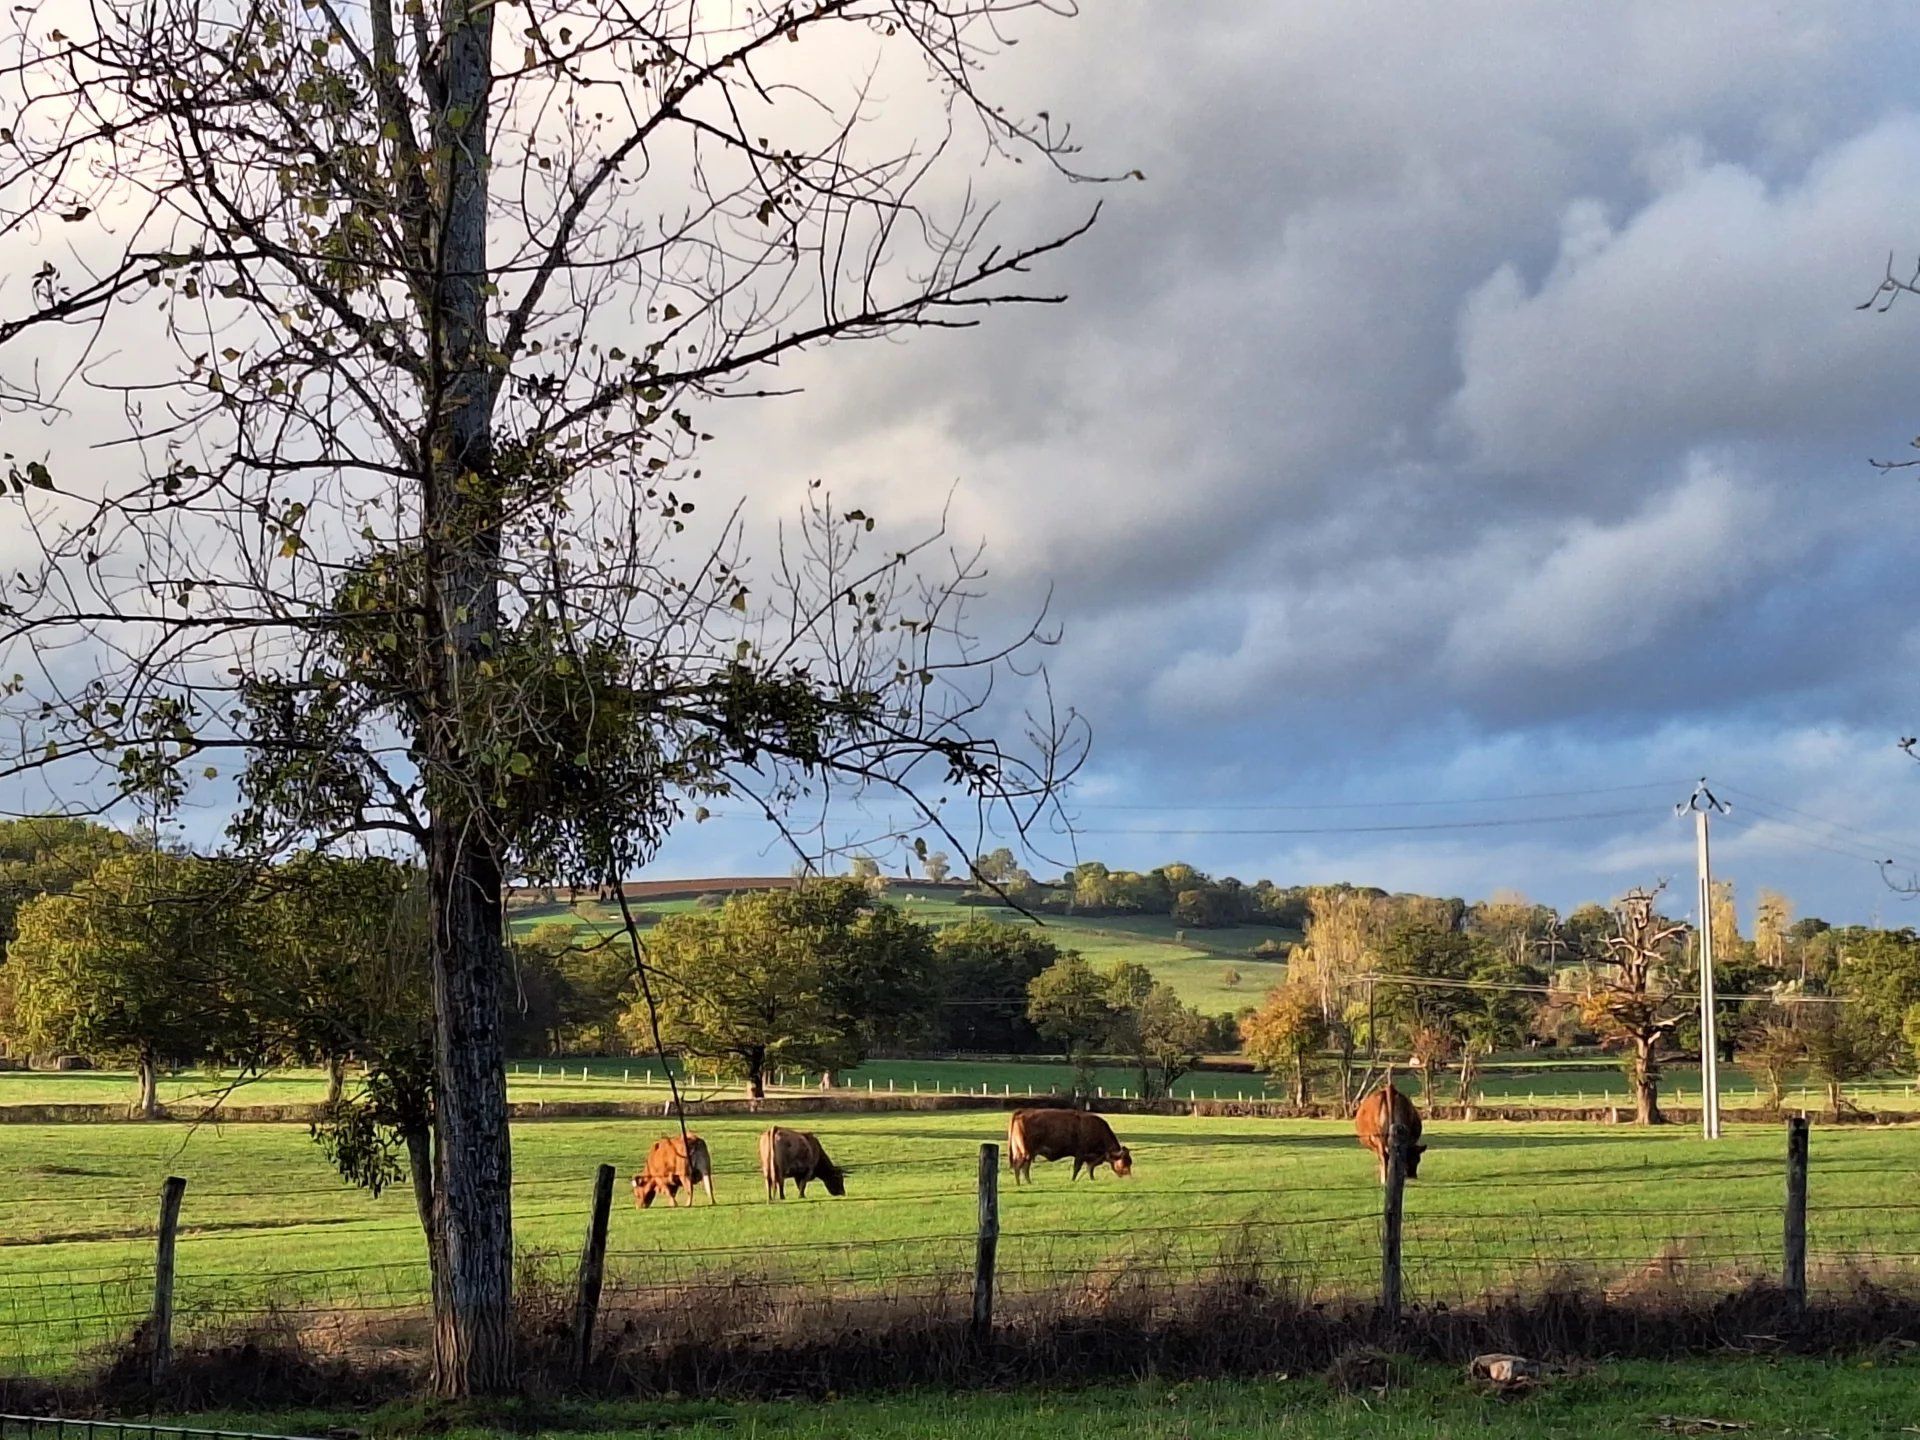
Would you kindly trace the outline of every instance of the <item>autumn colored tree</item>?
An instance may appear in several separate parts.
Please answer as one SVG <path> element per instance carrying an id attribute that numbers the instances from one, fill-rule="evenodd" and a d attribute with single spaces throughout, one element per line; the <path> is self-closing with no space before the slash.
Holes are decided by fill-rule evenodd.
<path id="1" fill-rule="evenodd" d="M 1595 971 L 1582 998 L 1582 1015 L 1607 1046 L 1624 1051 L 1635 1098 L 1636 1124 L 1651 1125 L 1665 1123 L 1659 1105 L 1662 1052 L 1689 1013 L 1688 996 L 1675 982 L 1680 963 L 1677 943 L 1688 931 L 1684 924 L 1667 920 L 1656 911 L 1656 891 L 1631 890 L 1614 907 L 1615 933 L 1604 940 L 1609 963 Z"/>
<path id="2" fill-rule="evenodd" d="M 1320 997 L 1311 985 L 1291 981 L 1270 991 L 1260 1009 L 1240 1021 L 1240 1032 L 1247 1055 L 1259 1070 L 1287 1076 L 1292 1104 L 1303 1107 L 1309 1102 L 1312 1062 L 1325 1038 L 1326 1028 Z"/>
<path id="3" fill-rule="evenodd" d="M 1782 972 L 1786 967 L 1794 907 L 1791 900 L 1779 891 L 1763 888 L 1757 892 L 1754 944 L 1758 961 L 1773 970 Z"/>

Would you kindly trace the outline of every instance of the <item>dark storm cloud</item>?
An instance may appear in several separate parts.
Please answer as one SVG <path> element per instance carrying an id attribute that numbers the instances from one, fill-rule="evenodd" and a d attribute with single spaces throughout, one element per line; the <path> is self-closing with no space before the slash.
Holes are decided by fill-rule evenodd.
<path id="1" fill-rule="evenodd" d="M 1087 803 L 1166 804 L 1182 811 L 1084 812 L 1081 851 L 1133 864 L 1183 857 L 1251 877 L 1361 880 L 1477 894 L 1509 883 L 1561 902 L 1602 894 L 1686 862 L 1665 791 L 1637 793 L 1647 818 L 1516 831 L 1337 837 L 1223 836 L 1222 802 L 1469 797 L 1683 779 L 1706 768 L 1806 812 L 1898 832 L 1920 781 L 1889 743 L 1919 713 L 1920 587 L 1910 576 L 1920 496 L 1865 467 L 1920 429 L 1910 379 L 1920 305 L 1878 318 L 1856 313 L 1890 252 L 1920 248 L 1920 125 L 1905 108 L 1920 25 L 1897 7 L 1198 4 L 1100 2 L 1073 24 L 1036 26 L 1004 59 L 1010 98 L 1074 120 L 1091 169 L 1145 171 L 1146 181 L 1110 187 L 1017 186 L 1000 218 L 1008 234 L 1040 234 L 1106 199 L 1103 223 L 1034 279 L 1071 304 L 992 317 L 980 331 L 843 350 L 794 367 L 806 397 L 729 414 L 710 473 L 753 473 L 761 513 L 781 514 L 812 475 L 908 531 L 950 510 L 954 535 L 989 541 L 998 617 L 1024 615 L 1050 587 L 1068 638 L 1055 657 L 1056 688 L 1089 711 L 1100 735 Z M 1748 824 L 1725 848 L 1746 885 L 1780 883 L 1835 914 L 1864 915 L 1887 896 L 1872 868 L 1803 832 Z M 755 832 L 720 825 L 679 844 L 677 864 L 750 863 Z M 1171 834 L 1111 834 L 1125 813 Z"/>

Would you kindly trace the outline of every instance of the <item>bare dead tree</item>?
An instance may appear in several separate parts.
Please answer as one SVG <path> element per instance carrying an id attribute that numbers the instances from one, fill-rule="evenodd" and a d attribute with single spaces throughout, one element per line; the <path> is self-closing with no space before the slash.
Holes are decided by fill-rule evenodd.
<path id="1" fill-rule="evenodd" d="M 425 860 L 434 1005 L 431 1205 L 436 1390 L 453 1396 L 513 1386 L 511 1157 L 500 1025 L 505 878 L 604 886 L 644 865 L 676 822 L 718 798 L 756 807 L 803 845 L 833 838 L 803 810 L 850 786 L 884 785 L 963 854 L 992 819 L 1026 830 L 1077 764 L 1086 737 L 1021 658 L 1051 637 L 1039 625 L 985 644 L 967 619 L 982 567 L 932 538 L 868 555 L 874 519 L 815 496 L 770 563 L 753 564 L 747 530 L 728 521 L 696 541 L 691 511 L 738 515 L 739 496 L 695 465 L 716 400 L 773 394 L 781 364 L 826 343 L 973 325 L 991 305 L 1057 300 L 1026 286 L 1029 268 L 1085 228 L 1007 244 L 977 192 L 994 165 L 1030 161 L 1072 176 L 1074 146 L 1047 113 L 1015 117 L 981 89 L 1013 31 L 1068 0 L 807 0 L 758 6 L 694 0 L 105 0 L 58 5 L 15 5 L 0 24 L 0 243 L 35 259 L 0 283 L 0 387 L 15 530 L 33 548 L 0 589 L 8 779 L 87 811 L 132 794 L 175 808 L 200 786 L 231 807 L 233 846 L 260 857 L 292 844 L 389 846 Z M 1041 701 L 1022 722 L 1008 688 Z"/>
<path id="2" fill-rule="evenodd" d="M 1592 976 L 1582 1000 L 1583 1016 L 1607 1045 L 1627 1049 L 1638 1125 L 1664 1124 L 1659 1105 L 1660 1052 L 1688 1015 L 1687 997 L 1671 984 L 1679 961 L 1675 942 L 1688 932 L 1684 923 L 1670 921 L 1659 915 L 1655 904 L 1664 882 L 1650 892 L 1638 888 L 1626 894 L 1614 907 L 1616 933 L 1604 939 L 1610 966 Z"/>

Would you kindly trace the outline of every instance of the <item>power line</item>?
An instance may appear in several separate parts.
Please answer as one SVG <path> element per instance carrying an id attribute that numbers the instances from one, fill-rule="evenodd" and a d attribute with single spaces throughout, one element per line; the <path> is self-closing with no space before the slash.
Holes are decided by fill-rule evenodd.
<path id="1" fill-rule="evenodd" d="M 1823 837 L 1838 843 L 1857 845 L 1864 849 L 1869 845 L 1890 855 L 1903 856 L 1911 863 L 1920 865 L 1920 845 L 1901 842 L 1854 825 L 1825 818 L 1755 793 L 1728 785 L 1727 791 L 1758 807 L 1760 813 L 1786 826 L 1791 823 L 1767 812 L 1776 811 L 1815 823 L 1831 831 L 1857 836 L 1859 840 L 1848 840 L 1839 835 Z"/>
<path id="2" fill-rule="evenodd" d="M 1653 819 L 1655 811 L 1637 808 L 1570 814 L 1385 825 L 1299 827 L 1206 828 L 1207 835 L 1259 835 L 1263 836 L 1328 835 L 1428 832 L 1578 823 L 1625 818 Z M 1126 836 L 1186 835 L 1201 831 L 1201 826 L 1173 827 L 1083 828 L 1075 831 L 1081 835 Z"/>
<path id="3" fill-rule="evenodd" d="M 1884 872 L 1887 867 L 1896 865 L 1896 861 L 1884 854 L 1868 852 L 1863 847 L 1842 848 L 1852 843 L 1835 836 L 1822 836 L 1790 821 L 1754 812 L 1755 818 L 1742 822 L 1737 811 L 1731 820 L 1743 835 L 1754 835 L 1762 824 L 1791 832 L 1798 839 L 1784 839 L 1789 848 L 1811 849 L 1872 865 Z"/>
<path id="4" fill-rule="evenodd" d="M 1199 811 L 1308 812 L 1355 810 L 1392 810 L 1517 803 L 1638 793 L 1672 789 L 1689 781 L 1648 781 L 1622 785 L 1447 798 L 1298 802 L 1240 801 L 1206 801 L 1195 803 L 1081 801 L 1065 795 L 1060 801 L 1064 808 L 1075 811 L 1113 811 L 1173 813 Z M 848 823 L 861 819 L 885 824 L 886 816 L 861 809 L 851 814 L 844 810 L 825 813 L 821 818 L 830 823 Z M 708 819 L 765 819 L 762 812 L 718 810 L 708 812 Z"/>
<path id="5" fill-rule="evenodd" d="M 1070 808 L 1077 810 L 1154 811 L 1312 811 L 1413 808 L 1529 802 L 1550 799 L 1579 798 L 1670 789 L 1686 781 L 1661 781 L 1605 787 L 1443 799 L 1416 799 L 1296 803 L 1264 802 L 1203 802 L 1196 804 L 1129 802 L 1062 801 Z"/>

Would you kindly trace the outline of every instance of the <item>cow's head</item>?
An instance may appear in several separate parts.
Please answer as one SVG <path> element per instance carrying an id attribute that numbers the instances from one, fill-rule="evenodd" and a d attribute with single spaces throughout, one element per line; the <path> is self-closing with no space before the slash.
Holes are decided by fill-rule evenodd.
<path id="1" fill-rule="evenodd" d="M 1111 1151 L 1106 1158 L 1115 1175 L 1121 1177 L 1130 1177 L 1132 1164 L 1130 1151 L 1127 1147 L 1121 1146 Z"/>
<path id="2" fill-rule="evenodd" d="M 826 1188 L 830 1196 L 841 1197 L 845 1195 L 845 1183 L 844 1172 L 830 1162 L 824 1162 L 816 1172 L 817 1177 Z"/>
<path id="3" fill-rule="evenodd" d="M 635 1204 L 642 1209 L 648 1208 L 656 1197 L 657 1191 L 655 1185 L 643 1175 L 634 1175 L 632 1183 Z"/>
<path id="4" fill-rule="evenodd" d="M 1426 1152 L 1427 1146 L 1423 1144 L 1417 1144 L 1406 1147 L 1405 1162 L 1405 1178 L 1410 1180 L 1417 1178 L 1420 1160 L 1421 1156 Z"/>

